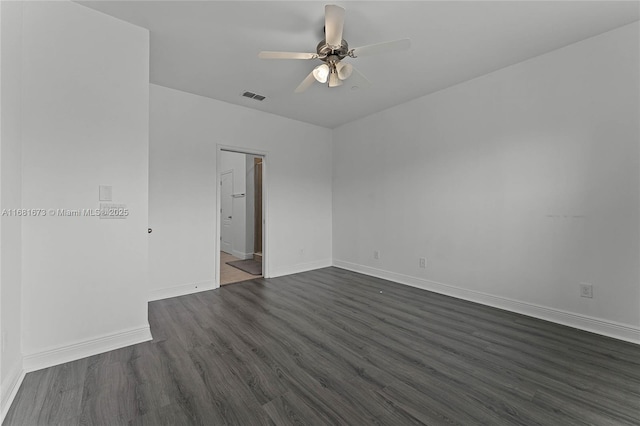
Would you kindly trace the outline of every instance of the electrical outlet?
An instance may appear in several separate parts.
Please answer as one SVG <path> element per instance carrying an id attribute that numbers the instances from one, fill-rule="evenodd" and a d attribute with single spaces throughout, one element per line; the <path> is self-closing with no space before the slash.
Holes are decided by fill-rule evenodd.
<path id="1" fill-rule="evenodd" d="M 580 283 L 580 296 L 586 298 L 593 298 L 593 285 L 588 283 Z"/>
<path id="2" fill-rule="evenodd" d="M 373 253 L 374 260 L 375 259 L 377 260 L 380 259 L 380 251 L 376 250 Z"/>
<path id="3" fill-rule="evenodd" d="M 426 268 L 426 258 L 419 258 L 419 267 L 422 268 Z"/>

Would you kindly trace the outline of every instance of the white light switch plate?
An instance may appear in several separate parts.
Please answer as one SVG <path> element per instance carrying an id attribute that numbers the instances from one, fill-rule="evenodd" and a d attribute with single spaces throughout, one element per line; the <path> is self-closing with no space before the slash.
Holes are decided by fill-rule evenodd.
<path id="1" fill-rule="evenodd" d="M 112 186 L 99 185 L 99 201 L 112 201 Z"/>

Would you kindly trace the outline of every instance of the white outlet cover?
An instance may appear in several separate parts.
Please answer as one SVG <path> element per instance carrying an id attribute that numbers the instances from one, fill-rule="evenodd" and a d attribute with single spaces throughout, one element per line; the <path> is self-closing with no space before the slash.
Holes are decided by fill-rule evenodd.
<path id="1" fill-rule="evenodd" d="M 593 298 L 593 285 L 588 283 L 580 283 L 580 296 L 586 298 Z"/>

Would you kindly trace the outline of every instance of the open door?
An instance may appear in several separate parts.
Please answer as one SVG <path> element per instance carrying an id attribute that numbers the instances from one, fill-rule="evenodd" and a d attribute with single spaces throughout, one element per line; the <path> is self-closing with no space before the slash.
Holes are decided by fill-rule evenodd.
<path id="1" fill-rule="evenodd" d="M 233 202 L 232 198 L 233 192 L 233 171 L 228 171 L 221 174 L 221 223 L 220 246 L 221 251 L 232 255 L 232 242 L 233 210 Z"/>
<path id="2" fill-rule="evenodd" d="M 263 258 L 263 244 L 262 240 L 263 230 L 263 221 L 262 212 L 263 208 L 262 195 L 262 172 L 263 158 L 254 158 L 254 217 L 255 221 L 254 224 L 254 260 L 262 262 Z"/>

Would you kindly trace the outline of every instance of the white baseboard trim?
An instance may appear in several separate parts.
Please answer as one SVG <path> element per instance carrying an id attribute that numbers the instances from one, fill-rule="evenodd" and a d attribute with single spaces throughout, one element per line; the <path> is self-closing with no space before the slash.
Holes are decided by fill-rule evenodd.
<path id="1" fill-rule="evenodd" d="M 2 424 L 21 385 L 25 376 L 26 372 L 20 365 L 10 371 L 6 379 L 2 382 L 0 394 L 1 395 L 0 402 L 0 424 Z"/>
<path id="2" fill-rule="evenodd" d="M 325 259 L 323 260 L 315 261 L 288 266 L 277 268 L 270 268 L 268 278 L 272 278 L 304 272 L 308 271 L 332 266 L 333 263 L 331 259 Z"/>
<path id="3" fill-rule="evenodd" d="M 333 264 L 336 267 L 419 288 L 445 295 L 478 303 L 552 322 L 633 343 L 640 344 L 640 327 L 601 319 L 520 301 L 462 288 L 451 285 L 388 271 L 340 260 L 334 259 Z"/>
<path id="4" fill-rule="evenodd" d="M 253 253 L 248 253 L 240 252 L 236 250 L 232 250 L 232 254 L 233 256 L 243 260 L 252 259 L 253 257 Z"/>
<path id="5" fill-rule="evenodd" d="M 215 289 L 214 281 L 204 281 L 202 282 L 185 284 L 172 287 L 153 290 L 148 294 L 148 302 L 159 300 L 186 295 L 203 291 Z"/>
<path id="6" fill-rule="evenodd" d="M 27 372 L 35 371 L 41 369 L 95 355 L 101 353 L 144 342 L 152 339 L 149 325 L 141 327 L 127 330 L 90 339 L 24 356 L 23 361 L 23 369 Z"/>

